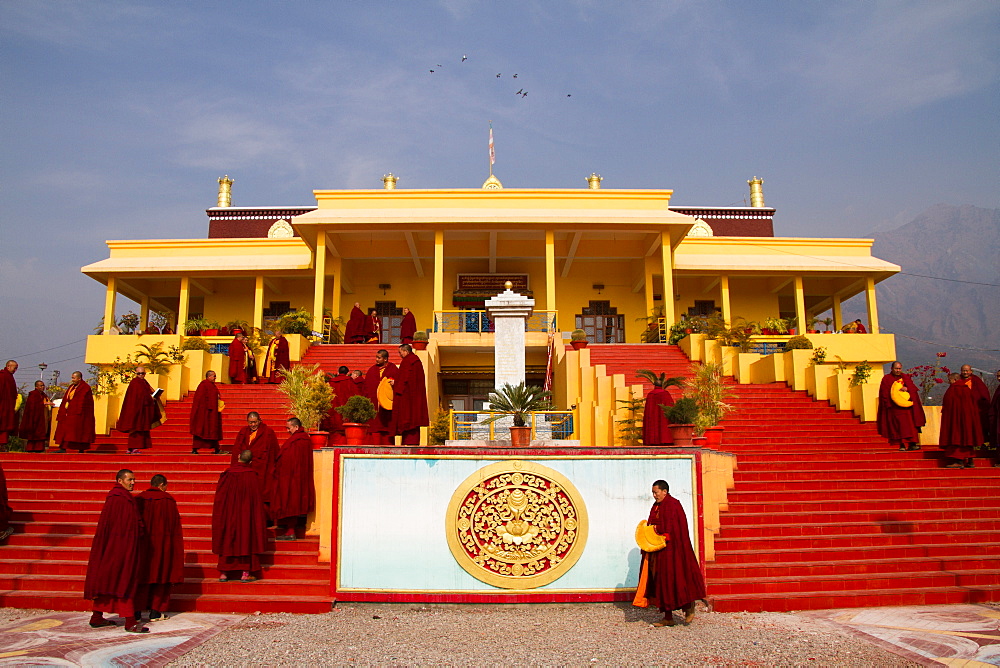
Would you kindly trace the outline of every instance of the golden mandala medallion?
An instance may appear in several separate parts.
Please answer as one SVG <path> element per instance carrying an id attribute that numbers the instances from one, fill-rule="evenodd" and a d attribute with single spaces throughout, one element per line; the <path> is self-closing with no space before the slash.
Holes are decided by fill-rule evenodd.
<path id="1" fill-rule="evenodd" d="M 555 581 L 571 569 L 584 550 L 587 534 L 586 510 L 579 492 L 566 477 L 554 470 L 533 462 L 503 461 L 483 467 L 464 481 L 456 490 L 449 505 L 446 521 L 448 543 L 453 555 L 463 569 L 482 582 L 505 589 L 533 589 Z"/>

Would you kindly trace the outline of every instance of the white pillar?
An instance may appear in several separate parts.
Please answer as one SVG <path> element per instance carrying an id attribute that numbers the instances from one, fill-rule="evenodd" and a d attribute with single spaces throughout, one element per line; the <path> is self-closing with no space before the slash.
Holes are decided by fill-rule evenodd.
<path id="1" fill-rule="evenodd" d="M 535 300 L 513 292 L 509 281 L 504 292 L 486 301 L 485 306 L 488 316 L 494 324 L 495 385 L 498 389 L 505 384 L 517 385 L 525 382 L 525 322 L 533 312 Z"/>

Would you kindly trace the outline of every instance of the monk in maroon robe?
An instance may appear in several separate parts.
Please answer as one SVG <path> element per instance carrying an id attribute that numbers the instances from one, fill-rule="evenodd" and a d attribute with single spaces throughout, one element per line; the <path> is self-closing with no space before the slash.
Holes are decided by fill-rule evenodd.
<path id="1" fill-rule="evenodd" d="M 655 605 L 664 613 L 664 619 L 652 625 L 660 627 L 674 625 L 672 610 L 684 610 L 685 622 L 690 624 L 695 615 L 695 607 L 697 600 L 706 598 L 706 591 L 702 571 L 691 545 L 686 515 L 679 501 L 670 495 L 668 484 L 662 480 L 657 480 L 652 487 L 654 501 L 647 522 L 660 535 L 666 537 L 666 547 L 653 553 L 643 552 L 643 561 L 640 578 L 640 586 L 645 585 L 644 592 L 637 591 L 636 603 L 645 607 L 644 603 Z"/>
<path id="2" fill-rule="evenodd" d="M 966 386 L 970 388 L 977 411 L 980 418 L 981 430 L 985 443 L 986 436 L 989 432 L 989 413 L 991 400 L 989 390 L 984 381 L 978 376 L 974 374 L 970 365 L 966 364 L 960 368 L 960 374 L 961 380 Z"/>
<path id="3" fill-rule="evenodd" d="M 274 430 L 261 420 L 259 413 L 253 411 L 247 414 L 247 425 L 240 430 L 235 439 L 231 459 L 231 466 L 237 465 L 240 454 L 245 450 L 250 450 L 253 456 L 252 467 L 257 473 L 262 501 L 267 507 L 272 499 L 275 482 L 275 461 L 279 448 L 278 440 Z"/>
<path id="4" fill-rule="evenodd" d="M 409 309 L 405 307 L 402 309 L 403 315 L 400 325 L 400 344 L 409 344 L 413 342 L 413 336 L 417 329 L 415 317 Z"/>
<path id="5" fill-rule="evenodd" d="M 12 535 L 13 529 L 9 523 L 12 517 L 13 512 L 9 502 L 6 478 L 2 466 L 0 466 L 0 541 L 4 541 Z"/>
<path id="6" fill-rule="evenodd" d="M 234 339 L 230 344 L 228 349 L 229 367 L 228 373 L 232 384 L 244 384 L 252 381 L 253 379 L 249 374 L 249 359 L 250 353 L 245 335 L 241 332 L 237 332 Z"/>
<path id="7" fill-rule="evenodd" d="M 364 343 L 379 343 L 381 336 L 380 330 L 381 328 L 381 322 L 376 310 L 375 309 L 371 309 L 365 322 L 364 333 L 365 336 Z"/>
<path id="8" fill-rule="evenodd" d="M 360 308 L 360 303 L 355 303 L 353 307 L 348 321 L 345 328 L 344 342 L 350 344 L 363 343 L 365 339 L 366 327 L 366 320 L 364 312 Z"/>
<path id="9" fill-rule="evenodd" d="M 398 370 L 395 364 L 388 361 L 388 353 L 386 349 L 381 349 L 376 352 L 376 362 L 365 375 L 364 384 L 364 394 L 372 401 L 376 408 L 376 417 L 369 421 L 368 435 L 372 445 L 393 445 L 395 430 L 393 422 L 393 410 L 380 404 L 378 396 L 378 389 L 383 378 L 395 378 Z"/>
<path id="10" fill-rule="evenodd" d="M 669 429 L 669 422 L 663 408 L 675 405 L 671 393 L 665 388 L 654 384 L 654 388 L 647 394 L 644 404 L 643 413 L 643 444 L 647 446 L 664 445 L 673 445 L 672 433 Z"/>
<path id="11" fill-rule="evenodd" d="M 289 435 L 281 447 L 276 460 L 276 482 L 274 498 L 272 504 L 272 514 L 276 519 L 276 540 L 296 540 L 296 527 L 304 523 L 306 517 L 315 507 L 315 494 L 313 474 L 313 448 L 308 433 L 303 429 L 300 419 L 292 417 L 285 422 Z"/>
<path id="12" fill-rule="evenodd" d="M 93 539 L 84 588 L 84 598 L 93 600 L 93 613 L 89 624 L 95 628 L 115 624 L 103 617 L 103 612 L 117 614 L 125 620 L 125 630 L 134 633 L 146 633 L 141 620 L 135 619 L 136 595 L 140 560 L 140 544 L 142 533 L 142 520 L 136 500 L 131 494 L 135 479 L 132 470 L 122 469 L 116 474 L 116 484 L 109 492 Z"/>
<path id="13" fill-rule="evenodd" d="M 4 369 L 0 370 L 0 451 L 5 452 L 10 435 L 17 430 L 17 399 L 19 394 L 14 376 L 18 368 L 18 363 L 13 360 L 8 360 Z"/>
<path id="14" fill-rule="evenodd" d="M 412 347 L 408 344 L 399 345 L 401 362 L 397 370 L 396 377 L 389 380 L 393 387 L 393 419 L 396 434 L 402 435 L 401 445 L 420 445 L 420 427 L 429 426 L 429 415 L 426 394 L 426 385 L 423 365 L 419 357 L 412 352 Z"/>
<path id="15" fill-rule="evenodd" d="M 221 394 L 216 383 L 216 371 L 208 371 L 196 390 L 191 409 L 189 421 L 189 428 L 193 441 L 192 454 L 198 454 L 199 448 L 212 448 L 215 455 L 220 453 L 220 442 L 223 436 L 222 428 L 221 399 Z"/>
<path id="16" fill-rule="evenodd" d="M 974 468 L 975 448 L 983 444 L 982 425 L 973 390 L 962 380 L 960 374 L 949 374 L 950 385 L 943 398 L 942 405 L 939 447 L 945 450 L 945 455 L 953 461 L 947 464 L 945 468 Z"/>
<path id="17" fill-rule="evenodd" d="M 276 384 L 281 382 L 282 378 L 280 371 L 290 369 L 290 363 L 289 344 L 280 329 L 269 343 L 264 362 L 262 374 L 263 381 L 272 384 Z"/>
<path id="18" fill-rule="evenodd" d="M 81 453 L 89 449 L 95 438 L 95 420 L 93 395 L 90 386 L 82 380 L 82 372 L 76 371 L 71 374 L 71 382 L 61 401 L 57 415 L 57 424 L 55 440 L 61 446 L 52 452 L 64 453 L 69 449 L 75 449 Z"/>
<path id="19" fill-rule="evenodd" d="M 252 465 L 253 453 L 245 449 L 239 456 L 238 460 L 221 474 L 217 487 L 213 506 L 212 525 L 212 550 L 218 557 L 217 567 L 220 572 L 219 582 L 228 582 L 230 572 L 241 572 L 241 582 L 248 583 L 259 579 L 253 574 L 261 570 L 260 556 L 266 549 L 265 521 L 266 515 L 257 474 Z"/>
<path id="20" fill-rule="evenodd" d="M 334 393 L 331 408 L 320 428 L 330 432 L 330 436 L 332 444 L 341 444 L 346 443 L 346 437 L 343 425 L 343 418 L 335 408 L 345 405 L 348 399 L 358 393 L 358 385 L 351 376 L 349 367 L 341 366 L 338 370 L 338 375 L 332 378 L 329 382 Z"/>
<path id="21" fill-rule="evenodd" d="M 151 430 L 160 423 L 161 414 L 158 401 L 152 397 L 153 389 L 145 378 L 147 371 L 141 366 L 136 368 L 135 375 L 129 384 L 124 397 L 119 418 L 116 425 L 116 429 L 129 434 L 128 443 L 128 454 L 138 454 L 143 450 L 151 447 Z"/>
<path id="22" fill-rule="evenodd" d="M 23 410 L 18 433 L 19 437 L 26 441 L 25 452 L 43 452 L 47 446 L 50 430 L 50 410 L 52 403 L 45 391 L 45 383 L 40 380 L 35 382 L 33 390 L 28 394 Z"/>
<path id="23" fill-rule="evenodd" d="M 141 545 L 143 557 L 140 567 L 136 601 L 136 611 L 149 610 L 149 620 L 153 621 L 162 617 L 168 609 L 173 584 L 184 583 L 184 554 L 181 521 L 175 500 L 167 491 L 167 478 L 160 473 L 151 478 L 150 488 L 138 495 L 136 499 L 145 529 Z"/>
<path id="24" fill-rule="evenodd" d="M 994 451 L 995 461 L 994 466 L 1000 466 L 1000 370 L 997 370 L 996 375 L 998 383 L 993 393 L 989 410 L 988 411 L 988 433 L 986 437 L 991 444 Z"/>
<path id="25" fill-rule="evenodd" d="M 891 366 L 891 371 L 882 378 L 879 391 L 876 424 L 878 433 L 888 439 L 890 444 L 897 445 L 899 450 L 919 450 L 919 434 L 926 421 L 918 390 L 909 375 L 902 372 L 902 363 L 895 361 Z M 908 393 L 912 406 L 901 406 L 892 398 L 891 387 L 898 381 L 902 382 L 902 386 Z"/>

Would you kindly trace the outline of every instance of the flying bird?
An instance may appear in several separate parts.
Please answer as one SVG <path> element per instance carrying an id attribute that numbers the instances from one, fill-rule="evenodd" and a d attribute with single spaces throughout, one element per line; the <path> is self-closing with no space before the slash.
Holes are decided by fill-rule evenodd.
<path id="1" fill-rule="evenodd" d="M 468 56 L 463 54 L 461 62 L 465 62 L 468 58 Z"/>
<path id="2" fill-rule="evenodd" d="M 513 76 L 513 78 L 517 78 L 518 76 L 518 75 L 516 72 Z"/>
<path id="3" fill-rule="evenodd" d="M 429 71 L 430 73 L 434 73 L 435 71 L 434 69 L 430 69 Z"/>
<path id="4" fill-rule="evenodd" d="M 521 97 L 523 98 L 527 96 L 527 91 L 526 91 L 522 93 Z"/>
<path id="5" fill-rule="evenodd" d="M 523 89 L 524 88 L 520 89 L 516 92 L 515 91 L 515 95 L 521 95 L 523 93 Z"/>
<path id="6" fill-rule="evenodd" d="M 497 73 L 496 78 L 501 78 L 501 73 Z"/>

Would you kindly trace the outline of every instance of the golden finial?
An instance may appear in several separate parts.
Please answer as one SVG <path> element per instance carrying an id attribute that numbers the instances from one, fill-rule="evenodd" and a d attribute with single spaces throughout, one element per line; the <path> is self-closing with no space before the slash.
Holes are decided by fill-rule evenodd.
<path id="1" fill-rule="evenodd" d="M 484 189 L 503 189 L 502 184 L 496 176 L 491 174 L 487 180 L 484 183 L 482 187 Z"/>
<path id="2" fill-rule="evenodd" d="M 600 185 L 603 178 L 595 173 L 592 173 L 587 179 L 590 189 L 600 189 Z"/>
<path id="3" fill-rule="evenodd" d="M 234 180 L 225 175 L 225 176 L 218 179 L 219 186 L 218 193 L 218 198 L 217 207 L 231 207 L 231 191 Z"/>
<path id="4" fill-rule="evenodd" d="M 761 208 L 765 207 L 763 191 L 762 189 L 763 179 L 762 179 L 755 176 L 747 182 L 750 187 L 751 207 Z"/>
<path id="5" fill-rule="evenodd" d="M 512 290 L 513 285 L 511 281 L 506 281 L 504 284 L 505 290 L 509 290 L 508 291 Z"/>
<path id="6" fill-rule="evenodd" d="M 396 189 L 396 184 L 398 180 L 398 177 L 394 176 L 391 172 L 381 178 L 384 184 L 384 189 L 389 190 Z"/>

